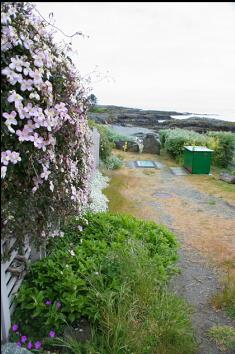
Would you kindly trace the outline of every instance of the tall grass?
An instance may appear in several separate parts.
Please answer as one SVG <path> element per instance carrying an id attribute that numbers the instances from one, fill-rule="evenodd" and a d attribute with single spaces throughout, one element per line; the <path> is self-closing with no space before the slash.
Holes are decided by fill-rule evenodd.
<path id="1" fill-rule="evenodd" d="M 101 276 L 90 278 L 91 290 L 90 295 L 97 304 L 97 316 L 100 320 L 92 322 L 92 338 L 90 342 L 80 343 L 71 336 L 63 341 L 70 353 L 124 354 L 130 353 L 135 354 L 190 354 L 195 353 L 196 345 L 190 319 L 190 309 L 183 300 L 169 293 L 165 284 L 159 283 L 155 262 L 149 258 L 148 253 L 141 241 L 135 240 L 124 249 L 120 249 L 110 253 L 105 262 L 104 271 L 109 273 L 116 274 L 116 278 L 122 285 L 115 290 L 107 288 L 105 279 Z"/>

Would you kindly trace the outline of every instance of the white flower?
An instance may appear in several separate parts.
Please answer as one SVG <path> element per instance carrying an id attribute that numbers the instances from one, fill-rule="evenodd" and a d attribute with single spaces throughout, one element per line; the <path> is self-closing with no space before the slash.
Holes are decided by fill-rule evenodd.
<path id="1" fill-rule="evenodd" d="M 1 178 L 4 179 L 6 175 L 7 169 L 7 167 L 5 166 L 1 166 Z"/>
<path id="2" fill-rule="evenodd" d="M 6 13 L 2 12 L 1 15 L 1 24 L 4 24 L 11 23 L 10 15 L 9 17 Z"/>
<path id="3" fill-rule="evenodd" d="M 54 191 L 54 185 L 52 181 L 49 182 L 50 187 L 49 187 L 52 192 Z"/>
<path id="4" fill-rule="evenodd" d="M 31 94 L 30 92 L 29 98 L 32 99 L 34 98 L 39 101 L 40 99 L 40 97 L 38 93 L 36 92 L 32 92 Z"/>
<path id="5" fill-rule="evenodd" d="M 69 250 L 69 252 L 71 256 L 75 256 L 75 254 L 73 250 Z"/>

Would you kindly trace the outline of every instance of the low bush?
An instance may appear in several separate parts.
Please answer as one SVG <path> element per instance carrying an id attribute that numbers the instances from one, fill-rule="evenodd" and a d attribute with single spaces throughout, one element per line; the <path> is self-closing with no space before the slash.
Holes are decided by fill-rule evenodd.
<path id="1" fill-rule="evenodd" d="M 213 155 L 213 163 L 218 166 L 225 167 L 232 161 L 234 157 L 235 141 L 235 134 L 228 132 L 209 132 L 206 134 L 200 134 L 193 131 L 186 130 L 180 129 L 168 129 L 160 131 L 160 140 L 163 148 L 174 158 L 179 161 L 182 160 L 184 146 L 190 145 L 199 146 L 206 146 L 214 150 Z"/>
<path id="2" fill-rule="evenodd" d="M 154 286 L 160 289 L 169 277 L 175 270 L 175 262 L 177 258 L 177 245 L 174 235 L 166 228 L 155 223 L 138 220 L 133 217 L 124 215 L 115 215 L 107 213 L 100 213 L 96 214 L 87 214 L 86 219 L 71 220 L 64 229 L 64 237 L 51 239 L 48 249 L 48 256 L 42 260 L 32 265 L 16 298 L 16 309 L 14 315 L 14 321 L 20 324 L 22 331 L 33 338 L 40 334 L 41 338 L 48 335 L 51 330 L 55 330 L 58 334 L 62 334 L 65 323 L 73 325 L 84 315 L 92 323 L 102 321 L 103 316 L 97 304 L 98 299 L 94 295 L 94 285 L 101 280 L 106 292 L 115 293 L 118 297 L 125 278 L 130 283 L 137 287 L 141 285 L 134 282 L 134 276 L 145 274 L 146 283 L 149 275 L 155 273 Z M 132 274 L 125 274 L 115 257 L 120 252 L 128 259 L 133 254 L 137 254 L 134 247 L 135 243 L 139 244 L 138 256 L 135 256 L 135 261 L 139 260 L 141 266 L 134 265 L 132 268 L 133 278 L 128 279 Z"/>
<path id="3" fill-rule="evenodd" d="M 120 141 L 118 140 L 125 141 L 134 141 L 137 139 L 134 137 L 122 134 L 116 132 L 112 129 L 111 128 L 107 128 L 107 135 L 109 140 L 113 142 Z"/>
<path id="4" fill-rule="evenodd" d="M 213 138 L 212 142 L 210 145 L 211 148 L 214 149 L 213 160 L 215 165 L 217 165 L 221 167 L 227 167 L 228 164 L 232 162 L 235 156 L 235 135 L 234 133 L 226 132 L 210 132 L 206 135 Z"/>
<path id="5" fill-rule="evenodd" d="M 118 157 L 117 156 L 112 154 L 110 157 L 105 160 L 105 164 L 104 164 L 107 169 L 112 169 L 110 170 L 117 169 L 118 169 L 122 167 L 123 165 L 123 160 Z"/>

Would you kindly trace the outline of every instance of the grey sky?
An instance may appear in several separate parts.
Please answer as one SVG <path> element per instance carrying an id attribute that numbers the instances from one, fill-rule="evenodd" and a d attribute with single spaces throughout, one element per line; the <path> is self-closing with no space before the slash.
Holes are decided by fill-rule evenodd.
<path id="1" fill-rule="evenodd" d="M 223 2 L 205 3 L 201 2 L 187 3 L 124 3 L 120 2 L 106 3 L 80 2 L 76 3 L 64 2 L 60 3 L 52 2 L 35 3 L 40 12 L 47 18 L 50 12 L 54 13 L 57 26 L 70 35 L 78 30 L 89 35 L 89 39 L 80 37 L 73 40 L 73 46 L 79 53 L 74 59 L 82 75 L 92 72 L 98 66 L 99 71 L 104 74 L 108 71 L 113 80 L 94 80 L 93 87 L 100 104 L 113 104 L 141 108 L 174 110 L 204 113 L 217 113 L 226 115 L 235 119 L 235 3 Z"/>

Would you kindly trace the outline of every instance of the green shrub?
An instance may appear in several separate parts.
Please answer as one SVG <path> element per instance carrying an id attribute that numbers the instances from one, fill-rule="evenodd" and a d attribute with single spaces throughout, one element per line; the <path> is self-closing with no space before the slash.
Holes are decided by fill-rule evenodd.
<path id="1" fill-rule="evenodd" d="M 235 153 L 235 135 L 234 133 L 226 132 L 209 132 L 207 135 L 214 138 L 214 142 L 210 145 L 213 150 L 214 148 L 213 159 L 214 164 L 223 167 L 227 167 L 227 165 L 233 161 Z"/>
<path id="2" fill-rule="evenodd" d="M 58 332 L 62 331 L 65 321 L 69 324 L 73 324 L 82 316 L 88 317 L 91 322 L 99 317 L 96 303 L 90 294 L 91 289 L 89 278 L 102 274 L 105 283 L 106 289 L 119 291 L 122 283 L 121 278 L 117 276 L 116 266 L 108 263 L 107 256 L 110 252 L 122 249 L 131 246 L 132 240 L 139 240 L 148 257 L 148 261 L 151 261 L 157 274 L 156 279 L 159 285 L 166 281 L 175 269 L 174 264 L 177 258 L 176 250 L 177 244 L 174 236 L 167 228 L 157 225 L 153 222 L 138 220 L 133 217 L 124 215 L 114 215 L 107 213 L 87 214 L 88 225 L 85 220 L 71 220 L 64 230 L 64 237 L 51 240 L 48 246 L 48 256 L 42 260 L 32 265 L 16 298 L 16 308 L 14 316 L 14 320 L 21 323 L 24 333 L 35 335 L 39 333 L 44 337 L 52 327 Z M 62 305 L 58 310 L 58 303 Z M 50 304 L 45 303 L 50 300 Z M 83 227 L 83 231 L 79 230 Z"/>
<path id="3" fill-rule="evenodd" d="M 160 131 L 161 141 L 163 141 L 164 146 L 166 150 L 171 156 L 175 158 L 179 158 L 183 153 L 185 144 L 186 145 L 193 145 L 200 146 L 204 145 L 207 146 L 208 144 L 208 138 L 205 136 L 195 132 L 181 129 L 175 129 L 171 130 L 172 129 L 164 131 Z"/>
<path id="4" fill-rule="evenodd" d="M 123 160 L 121 159 L 115 155 L 111 155 L 110 157 L 105 160 L 105 167 L 108 169 L 112 169 L 110 170 L 117 169 L 118 169 L 122 167 L 123 165 Z"/>
<path id="5" fill-rule="evenodd" d="M 200 134 L 193 131 L 186 130 L 175 128 L 177 129 L 168 129 L 160 131 L 160 138 L 162 146 L 171 156 L 179 161 L 182 161 L 184 146 L 190 145 L 199 146 L 206 146 L 214 150 L 213 155 L 213 163 L 218 166 L 225 167 L 232 161 L 234 157 L 235 137 L 235 133 L 225 132 L 209 132 L 206 134 Z"/>
<path id="6" fill-rule="evenodd" d="M 125 141 L 135 141 L 135 137 L 130 136 L 122 134 L 116 132 L 110 128 L 107 128 L 107 131 L 108 139 L 113 142 L 120 141 L 118 140 Z"/>

